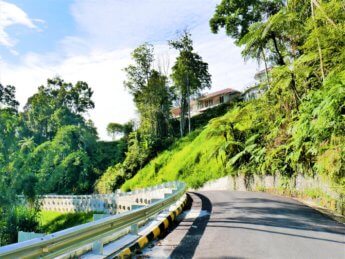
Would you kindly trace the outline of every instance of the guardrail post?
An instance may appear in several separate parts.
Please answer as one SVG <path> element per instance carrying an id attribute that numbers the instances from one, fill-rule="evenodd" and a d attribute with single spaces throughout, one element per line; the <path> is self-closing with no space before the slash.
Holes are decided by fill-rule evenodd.
<path id="1" fill-rule="evenodd" d="M 92 246 L 92 251 L 94 254 L 101 255 L 103 254 L 103 242 L 99 240 L 97 241 L 95 241 Z"/>

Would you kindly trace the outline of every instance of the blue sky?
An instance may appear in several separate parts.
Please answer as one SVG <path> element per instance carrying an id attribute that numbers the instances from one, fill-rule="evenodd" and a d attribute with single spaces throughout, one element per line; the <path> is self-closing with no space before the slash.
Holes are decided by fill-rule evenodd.
<path id="1" fill-rule="evenodd" d="M 215 35 L 210 32 L 208 22 L 220 0 L 43 0 L 0 0 L 0 83 L 16 85 L 17 89 L 17 97 L 23 106 L 27 98 L 34 93 L 39 85 L 44 84 L 47 78 L 59 75 L 67 81 L 75 82 L 81 80 L 88 82 L 93 89 L 96 108 L 87 115 L 94 121 L 102 139 L 107 139 L 105 129 L 108 122 L 118 122 L 123 123 L 137 116 L 130 96 L 123 87 L 125 76 L 123 70 L 130 62 L 130 53 L 135 47 L 144 42 L 154 43 L 157 62 L 164 63 L 168 70 L 173 64 L 177 54 L 167 46 L 167 41 L 175 38 L 177 32 L 187 28 L 191 30 L 196 50 L 208 64 L 213 81 L 212 91 L 230 87 L 241 90 L 253 80 L 253 76 L 257 69 L 256 62 L 244 63 L 238 47 L 234 46 L 233 41 L 222 33 Z"/>
<path id="2" fill-rule="evenodd" d="M 53 51 L 58 47 L 57 44 L 63 37 L 77 33 L 73 17 L 70 13 L 69 6 L 71 1 L 67 0 L 47 0 L 43 1 L 39 0 L 22 0 L 18 1 L 5 1 L 8 3 L 12 3 L 24 11 L 37 27 L 36 29 L 31 29 L 20 24 L 15 24 L 6 28 L 7 33 L 13 36 L 17 42 L 14 48 L 19 54 L 17 56 L 10 53 L 6 47 L 0 45 L 0 55 L 8 61 L 13 62 L 18 62 L 19 55 L 29 52 L 46 52 Z"/>

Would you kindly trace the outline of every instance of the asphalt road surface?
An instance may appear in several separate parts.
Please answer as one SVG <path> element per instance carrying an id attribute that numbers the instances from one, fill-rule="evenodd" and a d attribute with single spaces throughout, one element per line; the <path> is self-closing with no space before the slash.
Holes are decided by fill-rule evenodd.
<path id="1" fill-rule="evenodd" d="M 220 191 L 189 193 L 193 203 L 189 212 L 176 228 L 163 239 L 157 242 L 154 247 L 145 250 L 142 257 L 161 258 L 279 258 L 292 258 L 315 259 L 319 258 L 332 259 L 345 259 L 345 225 L 334 221 L 314 210 L 294 200 L 265 193 Z"/>

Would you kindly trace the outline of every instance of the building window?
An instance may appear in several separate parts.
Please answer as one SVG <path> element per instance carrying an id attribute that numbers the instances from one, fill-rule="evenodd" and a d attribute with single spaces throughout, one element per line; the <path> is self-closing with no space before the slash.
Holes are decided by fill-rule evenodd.
<path id="1" fill-rule="evenodd" d="M 220 103 L 224 103 L 224 96 L 220 96 L 219 101 Z"/>

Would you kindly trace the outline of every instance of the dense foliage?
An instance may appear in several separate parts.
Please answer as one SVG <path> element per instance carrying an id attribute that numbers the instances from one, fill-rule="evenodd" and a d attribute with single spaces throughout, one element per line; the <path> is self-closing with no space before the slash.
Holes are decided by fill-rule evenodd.
<path id="1" fill-rule="evenodd" d="M 289 1 L 284 5 L 278 1 L 270 1 L 278 4 L 278 9 L 253 17 L 240 15 L 245 10 L 253 10 L 252 2 L 240 2 L 225 0 L 217 7 L 215 16 L 211 21 L 211 27 L 215 33 L 222 27 L 226 27 L 226 32 L 235 38 L 237 43 L 243 47 L 243 57 L 248 58 L 255 58 L 265 62 L 267 77 L 262 83 L 262 87 L 267 90 L 261 98 L 239 104 L 224 116 L 213 120 L 196 138 L 182 140 L 153 160 L 134 177 L 122 186 L 125 190 L 177 179 L 185 180 L 191 187 L 198 187 L 208 180 L 229 174 L 272 174 L 279 173 L 291 178 L 298 173 L 321 177 L 332 182 L 333 189 L 341 195 L 345 195 L 345 20 L 344 3 L 338 0 L 322 1 Z M 233 19 L 238 19 L 242 27 L 234 26 Z"/>
<path id="2" fill-rule="evenodd" d="M 47 85 L 38 87 L 38 92 L 29 98 L 22 112 L 17 111 L 19 103 L 15 99 L 15 86 L 0 86 L 0 245 L 15 242 L 18 230 L 29 231 L 35 231 L 38 227 L 39 204 L 36 199 L 38 195 L 51 193 L 64 194 L 76 194 L 91 193 L 96 180 L 106 168 L 124 160 L 124 154 L 127 149 L 127 142 L 123 139 L 113 142 L 99 142 L 96 130 L 91 121 L 86 120 L 83 115 L 90 109 L 94 107 L 91 88 L 84 82 L 78 82 L 74 85 L 59 78 L 48 79 Z M 16 195 L 23 194 L 28 205 L 22 206 Z"/>
<path id="3" fill-rule="evenodd" d="M 191 187 L 199 187 L 208 180 L 231 174 L 281 174 L 288 178 L 300 173 L 320 177 L 331 182 L 334 190 L 344 197 L 345 190 L 345 3 L 338 0 L 317 1 L 295 0 L 291 1 L 269 0 L 261 1 L 255 0 L 247 1 L 221 0 L 210 23 L 211 31 L 218 34 L 222 27 L 241 49 L 244 59 L 254 59 L 264 63 L 266 78 L 260 83 L 265 94 L 258 99 L 235 104 L 224 116 L 212 120 L 202 129 L 209 119 L 227 110 L 223 107 L 198 117 L 190 118 L 189 111 L 190 97 L 209 87 L 211 82 L 208 66 L 194 50 L 190 34 L 186 32 L 177 40 L 168 43 L 179 52 L 170 77 L 154 67 L 154 51 L 152 45 L 145 43 L 134 50 L 132 54 L 133 63 L 124 69 L 127 75 L 124 85 L 133 97 L 139 116 L 138 126 L 131 122 L 122 125 L 114 122 L 108 125 L 108 132 L 116 141 L 108 143 L 98 141 L 97 132 L 92 122 L 85 119 L 84 114 L 94 107 L 91 88 L 84 82 L 68 83 L 60 78 L 48 79 L 47 84 L 38 88 L 38 92 L 29 98 L 22 112 L 18 111 L 18 103 L 15 99 L 15 87 L 0 85 L 0 245 L 16 241 L 16 230 L 35 231 L 38 227 L 37 219 L 40 207 L 35 196 L 48 193 L 75 194 L 95 192 L 111 192 L 122 185 L 125 190 L 177 179 L 185 180 Z M 174 99 L 178 101 L 182 112 L 179 123 L 170 117 L 170 108 Z M 184 135 L 188 120 L 191 133 L 175 142 L 177 135 Z M 27 201 L 26 206 L 20 205 L 16 197 L 22 193 Z"/>
<path id="4" fill-rule="evenodd" d="M 345 72 L 337 76 L 329 78 L 321 89 L 311 91 L 305 98 L 294 118 L 287 118 L 278 113 L 276 109 L 269 106 L 265 98 L 239 104 L 225 115 L 211 121 L 203 131 L 197 130 L 177 142 L 170 148 L 159 155 L 121 187 L 125 190 L 129 190 L 175 180 L 183 180 L 190 186 L 196 188 L 201 186 L 206 182 L 226 175 L 251 174 L 271 174 L 280 173 L 288 177 L 292 177 L 298 173 L 321 177 L 327 182 L 331 182 L 334 190 L 341 195 L 345 195 L 345 155 L 344 134 Z"/>
<path id="5" fill-rule="evenodd" d="M 147 43 L 141 45 L 132 52 L 132 57 L 133 63 L 124 69 L 127 75 L 127 80 L 123 83 L 132 96 L 139 115 L 139 124 L 137 129 L 126 136 L 128 140 L 128 149 L 125 160 L 123 162 L 110 167 L 107 170 L 97 182 L 95 190 L 101 193 L 110 192 L 120 187 L 126 180 L 131 178 L 153 158 L 160 152 L 169 146 L 178 135 L 183 136 L 187 127 L 186 119 L 188 116 L 188 122 L 189 132 L 192 128 L 192 120 L 190 116 L 190 99 L 197 94 L 204 88 L 210 87 L 211 77 L 208 71 L 208 64 L 202 60 L 201 56 L 194 52 L 191 36 L 187 31 L 178 40 L 169 42 L 169 44 L 180 52 L 172 69 L 172 73 L 171 77 L 173 84 L 170 86 L 168 78 L 160 69 L 156 70 L 154 67 L 154 51 L 153 46 Z M 175 120 L 171 118 L 171 107 L 173 101 L 178 96 L 178 102 L 182 112 L 179 121 Z M 108 125 L 108 131 L 110 135 L 123 134 L 123 127 L 115 122 Z M 196 121 L 196 127 L 209 120 L 209 114 L 205 116 L 200 116 Z M 175 127 L 179 122 L 179 127 Z"/>
<path id="6" fill-rule="evenodd" d="M 39 218 L 40 224 L 39 228 L 40 232 L 45 233 L 53 233 L 68 228 L 93 221 L 93 215 L 98 212 L 93 211 L 89 212 L 85 212 L 65 213 L 50 211 L 44 211 L 40 213 Z"/>

